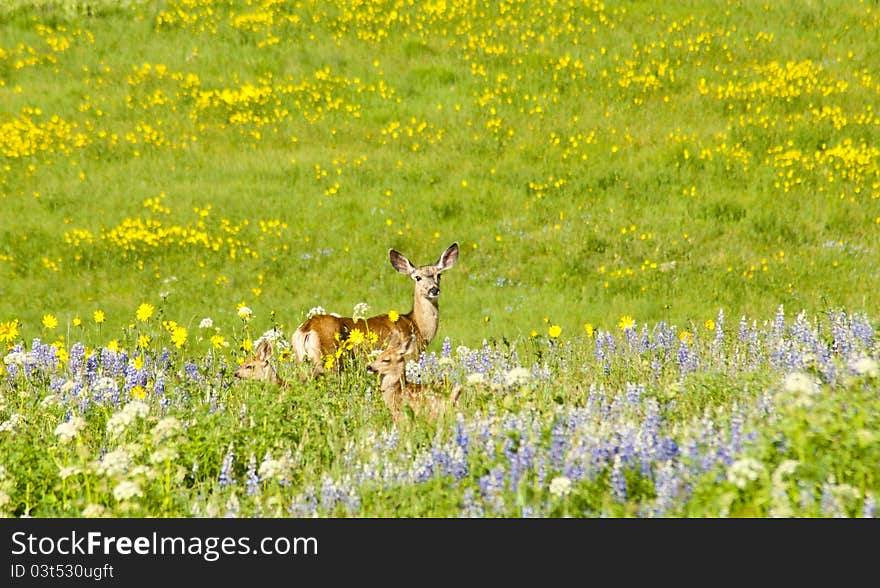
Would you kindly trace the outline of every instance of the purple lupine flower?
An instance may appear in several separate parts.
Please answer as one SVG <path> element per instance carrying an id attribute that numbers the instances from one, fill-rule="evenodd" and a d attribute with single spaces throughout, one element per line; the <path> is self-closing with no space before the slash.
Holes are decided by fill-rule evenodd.
<path id="1" fill-rule="evenodd" d="M 218 482 L 220 488 L 235 484 L 233 472 L 233 465 L 235 460 L 233 443 L 231 441 L 222 462 Z"/>
<path id="2" fill-rule="evenodd" d="M 246 476 L 247 478 L 247 495 L 250 496 L 258 495 L 260 492 L 260 478 L 257 472 L 257 467 L 255 455 L 252 453 L 249 459 Z"/>
<path id="3" fill-rule="evenodd" d="M 618 455 L 614 460 L 610 475 L 609 483 L 611 487 L 612 497 L 617 503 L 622 504 L 626 502 L 627 496 L 627 483 L 623 472 L 622 461 Z"/>

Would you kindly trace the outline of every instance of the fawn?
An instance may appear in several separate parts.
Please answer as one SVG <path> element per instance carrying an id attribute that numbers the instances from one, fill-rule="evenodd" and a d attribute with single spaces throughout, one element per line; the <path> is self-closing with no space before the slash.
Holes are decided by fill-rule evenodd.
<path id="1" fill-rule="evenodd" d="M 277 368 L 272 364 L 271 359 L 273 352 L 273 347 L 271 342 L 264 339 L 257 346 L 254 350 L 254 354 L 243 362 L 236 371 L 234 375 L 239 379 L 248 379 L 272 383 L 283 387 L 288 384 L 277 374 Z"/>
<path id="2" fill-rule="evenodd" d="M 440 256 L 436 264 L 416 266 L 404 255 L 393 249 L 389 250 L 390 263 L 398 272 L 410 276 L 414 281 L 414 300 L 410 313 L 398 315 L 395 321 L 387 313 L 362 319 L 326 314 L 315 315 L 300 324 L 292 336 L 292 344 L 298 363 L 311 362 L 314 375 L 324 372 L 323 357 L 335 353 L 337 349 L 356 328 L 366 335 L 374 335 L 373 348 L 379 348 L 386 343 L 392 335 L 396 334 L 401 338 L 413 338 L 415 343 L 410 354 L 419 354 L 431 341 L 437 332 L 439 323 L 439 310 L 438 303 L 441 273 L 453 267 L 459 257 L 459 247 L 457 242 L 449 246 Z"/>
<path id="3" fill-rule="evenodd" d="M 415 384 L 406 382 L 405 368 L 407 359 L 417 353 L 417 342 L 415 336 L 409 336 L 404 342 L 396 332 L 390 336 L 388 348 L 376 357 L 367 367 L 368 372 L 380 374 L 380 386 L 384 402 L 391 412 L 396 423 L 404 406 L 408 406 L 414 414 L 430 419 L 439 418 L 458 403 L 462 389 L 460 385 L 456 385 L 448 396 L 426 385 Z"/>

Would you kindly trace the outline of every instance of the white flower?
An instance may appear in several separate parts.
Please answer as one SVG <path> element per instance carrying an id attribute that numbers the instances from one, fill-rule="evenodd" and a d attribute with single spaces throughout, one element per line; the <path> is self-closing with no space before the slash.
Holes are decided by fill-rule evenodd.
<path id="1" fill-rule="evenodd" d="M 761 462 L 752 458 L 743 458 L 733 463 L 728 469 L 727 474 L 727 480 L 739 488 L 744 489 L 760 477 L 766 473 L 766 469 Z"/>
<path id="2" fill-rule="evenodd" d="M 59 476 L 61 479 L 65 479 L 83 472 L 82 468 L 77 466 L 67 466 L 59 469 Z"/>
<path id="3" fill-rule="evenodd" d="M 818 391 L 818 384 L 815 379 L 807 374 L 800 372 L 794 372 L 787 375 L 783 382 L 783 387 L 785 391 L 796 394 L 812 394 Z"/>
<path id="4" fill-rule="evenodd" d="M 253 316 L 253 312 L 248 306 L 242 306 L 238 309 L 237 313 L 239 317 L 246 320 L 249 319 Z"/>
<path id="5" fill-rule="evenodd" d="M 7 366 L 11 365 L 22 366 L 26 360 L 26 356 L 25 352 L 19 351 L 14 351 L 7 354 L 4 358 L 4 362 Z"/>
<path id="6" fill-rule="evenodd" d="M 815 378 L 800 372 L 795 372 L 787 375 L 783 382 L 783 390 L 790 395 L 796 407 L 803 408 L 811 407 L 820 392 L 819 382 Z"/>
<path id="7" fill-rule="evenodd" d="M 320 305 L 310 309 L 307 314 L 307 318 L 311 318 L 316 315 L 323 315 L 327 314 L 324 308 Z"/>
<path id="8" fill-rule="evenodd" d="M 157 450 L 150 455 L 150 462 L 156 464 L 168 462 L 172 461 L 178 457 L 178 452 L 174 448 L 164 447 Z"/>
<path id="9" fill-rule="evenodd" d="M 364 302 L 360 302 L 354 306 L 352 318 L 355 320 L 365 319 L 369 310 L 369 305 Z"/>
<path id="10" fill-rule="evenodd" d="M 570 494 L 572 487 L 572 482 L 568 477 L 562 476 L 557 476 L 550 482 L 549 489 L 551 495 L 562 498 Z"/>
<path id="11" fill-rule="evenodd" d="M 521 367 L 516 367 L 507 372 L 505 376 L 505 383 L 509 386 L 515 386 L 527 383 L 531 378 L 531 373 L 528 369 Z"/>
<path id="12" fill-rule="evenodd" d="M 123 448 L 119 448 L 104 455 L 102 459 L 95 464 L 96 472 L 100 475 L 105 475 L 111 477 L 123 474 L 128 470 L 131 462 L 131 458 L 127 451 Z"/>
<path id="13" fill-rule="evenodd" d="M 113 490 L 114 498 L 119 501 L 130 499 L 137 496 L 142 496 L 142 492 L 139 484 L 136 482 L 126 480 L 119 483 Z"/>
<path id="14" fill-rule="evenodd" d="M 179 419 L 173 417 L 166 417 L 159 421 L 152 429 L 151 434 L 154 442 L 159 442 L 173 435 L 182 429 Z"/>
<path id="15" fill-rule="evenodd" d="M 128 426 L 132 424 L 136 419 L 145 417 L 149 411 L 149 407 L 146 403 L 135 400 L 125 405 L 122 410 L 115 413 L 108 419 L 106 427 L 108 434 L 112 437 L 116 437 L 122 434 Z"/>
<path id="16" fill-rule="evenodd" d="M 480 373 L 476 372 L 468 375 L 466 379 L 467 384 L 481 384 L 485 382 L 485 377 Z"/>
<path id="17" fill-rule="evenodd" d="M 68 421 L 60 423 L 55 429 L 54 433 L 62 443 L 66 443 L 76 437 L 78 433 L 86 424 L 85 420 L 78 416 L 72 416 Z"/>
<path id="18" fill-rule="evenodd" d="M 106 510 L 103 505 L 93 504 L 89 504 L 84 508 L 82 512 L 82 516 L 88 518 L 95 518 L 104 516 Z"/>
<path id="19" fill-rule="evenodd" d="M 41 400 L 40 405 L 41 407 L 45 408 L 58 405 L 61 402 L 55 394 L 49 394 Z"/>
<path id="20" fill-rule="evenodd" d="M 275 479 L 279 481 L 283 481 L 286 480 L 286 465 L 283 461 L 269 458 L 268 453 L 265 459 L 264 458 L 258 469 L 258 474 L 261 479 Z"/>
<path id="21" fill-rule="evenodd" d="M 874 379 L 880 376 L 880 368 L 877 361 L 869 357 L 862 357 L 852 362 L 851 366 L 854 371 L 860 375 L 864 375 Z"/>
<path id="22" fill-rule="evenodd" d="M 22 419 L 19 414 L 16 413 L 11 415 L 9 419 L 1 423 L 0 424 L 0 432 L 13 432 L 21 421 Z"/>
<path id="23" fill-rule="evenodd" d="M 199 328 L 204 329 L 209 329 L 213 327 L 213 321 L 210 317 L 206 317 L 201 320 L 199 324 Z"/>
<path id="24" fill-rule="evenodd" d="M 74 381 L 70 380 L 66 380 L 62 385 L 60 391 L 65 394 L 69 393 L 70 392 L 75 388 L 76 384 Z"/>

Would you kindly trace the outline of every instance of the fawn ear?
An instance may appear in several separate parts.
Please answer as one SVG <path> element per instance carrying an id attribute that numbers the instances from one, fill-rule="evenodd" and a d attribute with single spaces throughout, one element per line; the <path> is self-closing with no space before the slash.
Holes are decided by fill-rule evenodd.
<path id="1" fill-rule="evenodd" d="M 391 265 L 399 272 L 404 274 L 409 275 L 416 269 L 415 267 L 406 256 L 393 249 L 389 249 L 389 256 Z"/>
<path id="2" fill-rule="evenodd" d="M 459 254 L 459 247 L 457 242 L 455 242 L 446 249 L 441 255 L 436 265 L 437 269 L 440 271 L 444 271 L 450 269 L 457 262 Z"/>
<path id="3" fill-rule="evenodd" d="M 398 331 L 394 329 L 388 339 L 388 348 L 399 348 L 403 343 L 402 337 Z"/>
<path id="4" fill-rule="evenodd" d="M 402 350 L 402 355 L 409 355 L 413 353 L 416 349 L 416 339 L 415 335 L 411 335 L 407 340 Z"/>
<path id="5" fill-rule="evenodd" d="M 267 339 L 263 339 L 257 346 L 255 349 L 255 353 L 258 359 L 263 360 L 268 360 L 272 355 L 272 345 Z"/>

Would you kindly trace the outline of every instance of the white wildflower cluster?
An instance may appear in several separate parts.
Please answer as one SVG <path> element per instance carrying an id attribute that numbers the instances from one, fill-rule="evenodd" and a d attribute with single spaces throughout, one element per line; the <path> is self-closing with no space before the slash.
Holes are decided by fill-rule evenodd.
<path id="1" fill-rule="evenodd" d="M 108 419 L 106 427 L 108 435 L 113 438 L 120 436 L 132 423 L 139 418 L 143 418 L 149 413 L 149 406 L 145 403 L 137 400 L 128 403 L 119 411 L 115 413 Z"/>
<path id="2" fill-rule="evenodd" d="M 12 351 L 3 357 L 4 364 L 8 366 L 13 365 L 17 367 L 21 367 L 28 361 L 33 362 L 33 355 L 23 351 Z"/>
<path id="3" fill-rule="evenodd" d="M 123 501 L 142 496 L 142 491 L 139 483 L 131 480 L 123 480 L 113 488 L 113 492 L 114 498 L 118 501 Z"/>
<path id="4" fill-rule="evenodd" d="M 95 472 L 99 475 L 103 475 L 109 477 L 116 477 L 120 476 L 128 471 L 131 465 L 131 456 L 125 448 L 119 448 L 106 454 L 94 464 Z"/>
<path id="5" fill-rule="evenodd" d="M 522 367 L 515 367 L 505 373 L 505 384 L 510 387 L 520 386 L 529 382 L 532 377 L 530 370 Z"/>
<path id="6" fill-rule="evenodd" d="M 155 444 L 158 443 L 178 433 L 183 428 L 180 422 L 176 417 L 170 416 L 171 417 L 166 417 L 157 422 L 151 431 L 151 436 Z"/>
<path id="7" fill-rule="evenodd" d="M 81 417 L 74 415 L 68 420 L 57 425 L 54 432 L 62 443 L 67 443 L 77 437 L 78 433 L 83 429 L 87 422 Z"/>
<path id="8" fill-rule="evenodd" d="M 13 413 L 8 419 L 0 423 L 0 433 L 5 432 L 14 432 L 18 426 L 23 420 L 21 416 L 17 413 Z"/>
<path id="9" fill-rule="evenodd" d="M 850 366 L 858 375 L 865 376 L 869 378 L 875 378 L 880 377 L 880 368 L 877 361 L 871 357 L 863 356 L 851 362 Z"/>
<path id="10" fill-rule="evenodd" d="M 238 316 L 244 320 L 250 320 L 253 316 L 253 312 L 251 308 L 247 306 L 241 306 L 237 311 Z"/>
<path id="11" fill-rule="evenodd" d="M 745 489 L 761 477 L 766 474 L 766 469 L 762 462 L 755 459 L 746 457 L 738 460 L 729 466 L 727 473 L 727 480 L 732 483 L 738 488 Z"/>
<path id="12" fill-rule="evenodd" d="M 549 486 L 550 494 L 558 498 L 564 498 L 570 494 L 572 489 L 572 482 L 568 477 L 562 476 L 557 476 L 552 479 Z"/>
<path id="13" fill-rule="evenodd" d="M 209 329 L 213 327 L 213 321 L 210 317 L 206 317 L 200 320 L 199 327 L 201 329 Z"/>
<path id="14" fill-rule="evenodd" d="M 288 340 L 280 329 L 273 328 L 262 333 L 258 339 L 254 341 L 253 346 L 254 348 L 258 347 L 261 342 L 266 341 L 276 349 L 281 350 L 289 349 L 290 344 Z"/>
<path id="15" fill-rule="evenodd" d="M 787 375 L 783 382 L 783 390 L 791 400 L 795 407 L 802 408 L 810 408 L 818 398 L 821 391 L 818 380 L 814 377 L 801 372 L 794 372 Z"/>
<path id="16" fill-rule="evenodd" d="M 317 315 L 323 315 L 327 314 L 325 309 L 321 305 L 313 307 L 309 310 L 307 314 L 307 318 L 311 318 Z"/>
<path id="17" fill-rule="evenodd" d="M 795 473 L 800 463 L 795 460 L 784 460 L 776 467 L 771 476 L 771 502 L 769 512 L 770 516 L 776 518 L 788 518 L 794 516 L 794 510 L 788 494 L 789 480 Z"/>
<path id="18" fill-rule="evenodd" d="M 262 461 L 257 472 L 261 480 L 273 480 L 283 483 L 289 481 L 294 465 L 289 455 L 282 456 L 280 459 L 273 459 L 268 451 Z"/>
<path id="19" fill-rule="evenodd" d="M 365 302 L 360 302 L 354 306 L 352 318 L 355 320 L 358 320 L 366 318 L 369 311 L 369 305 Z"/>

